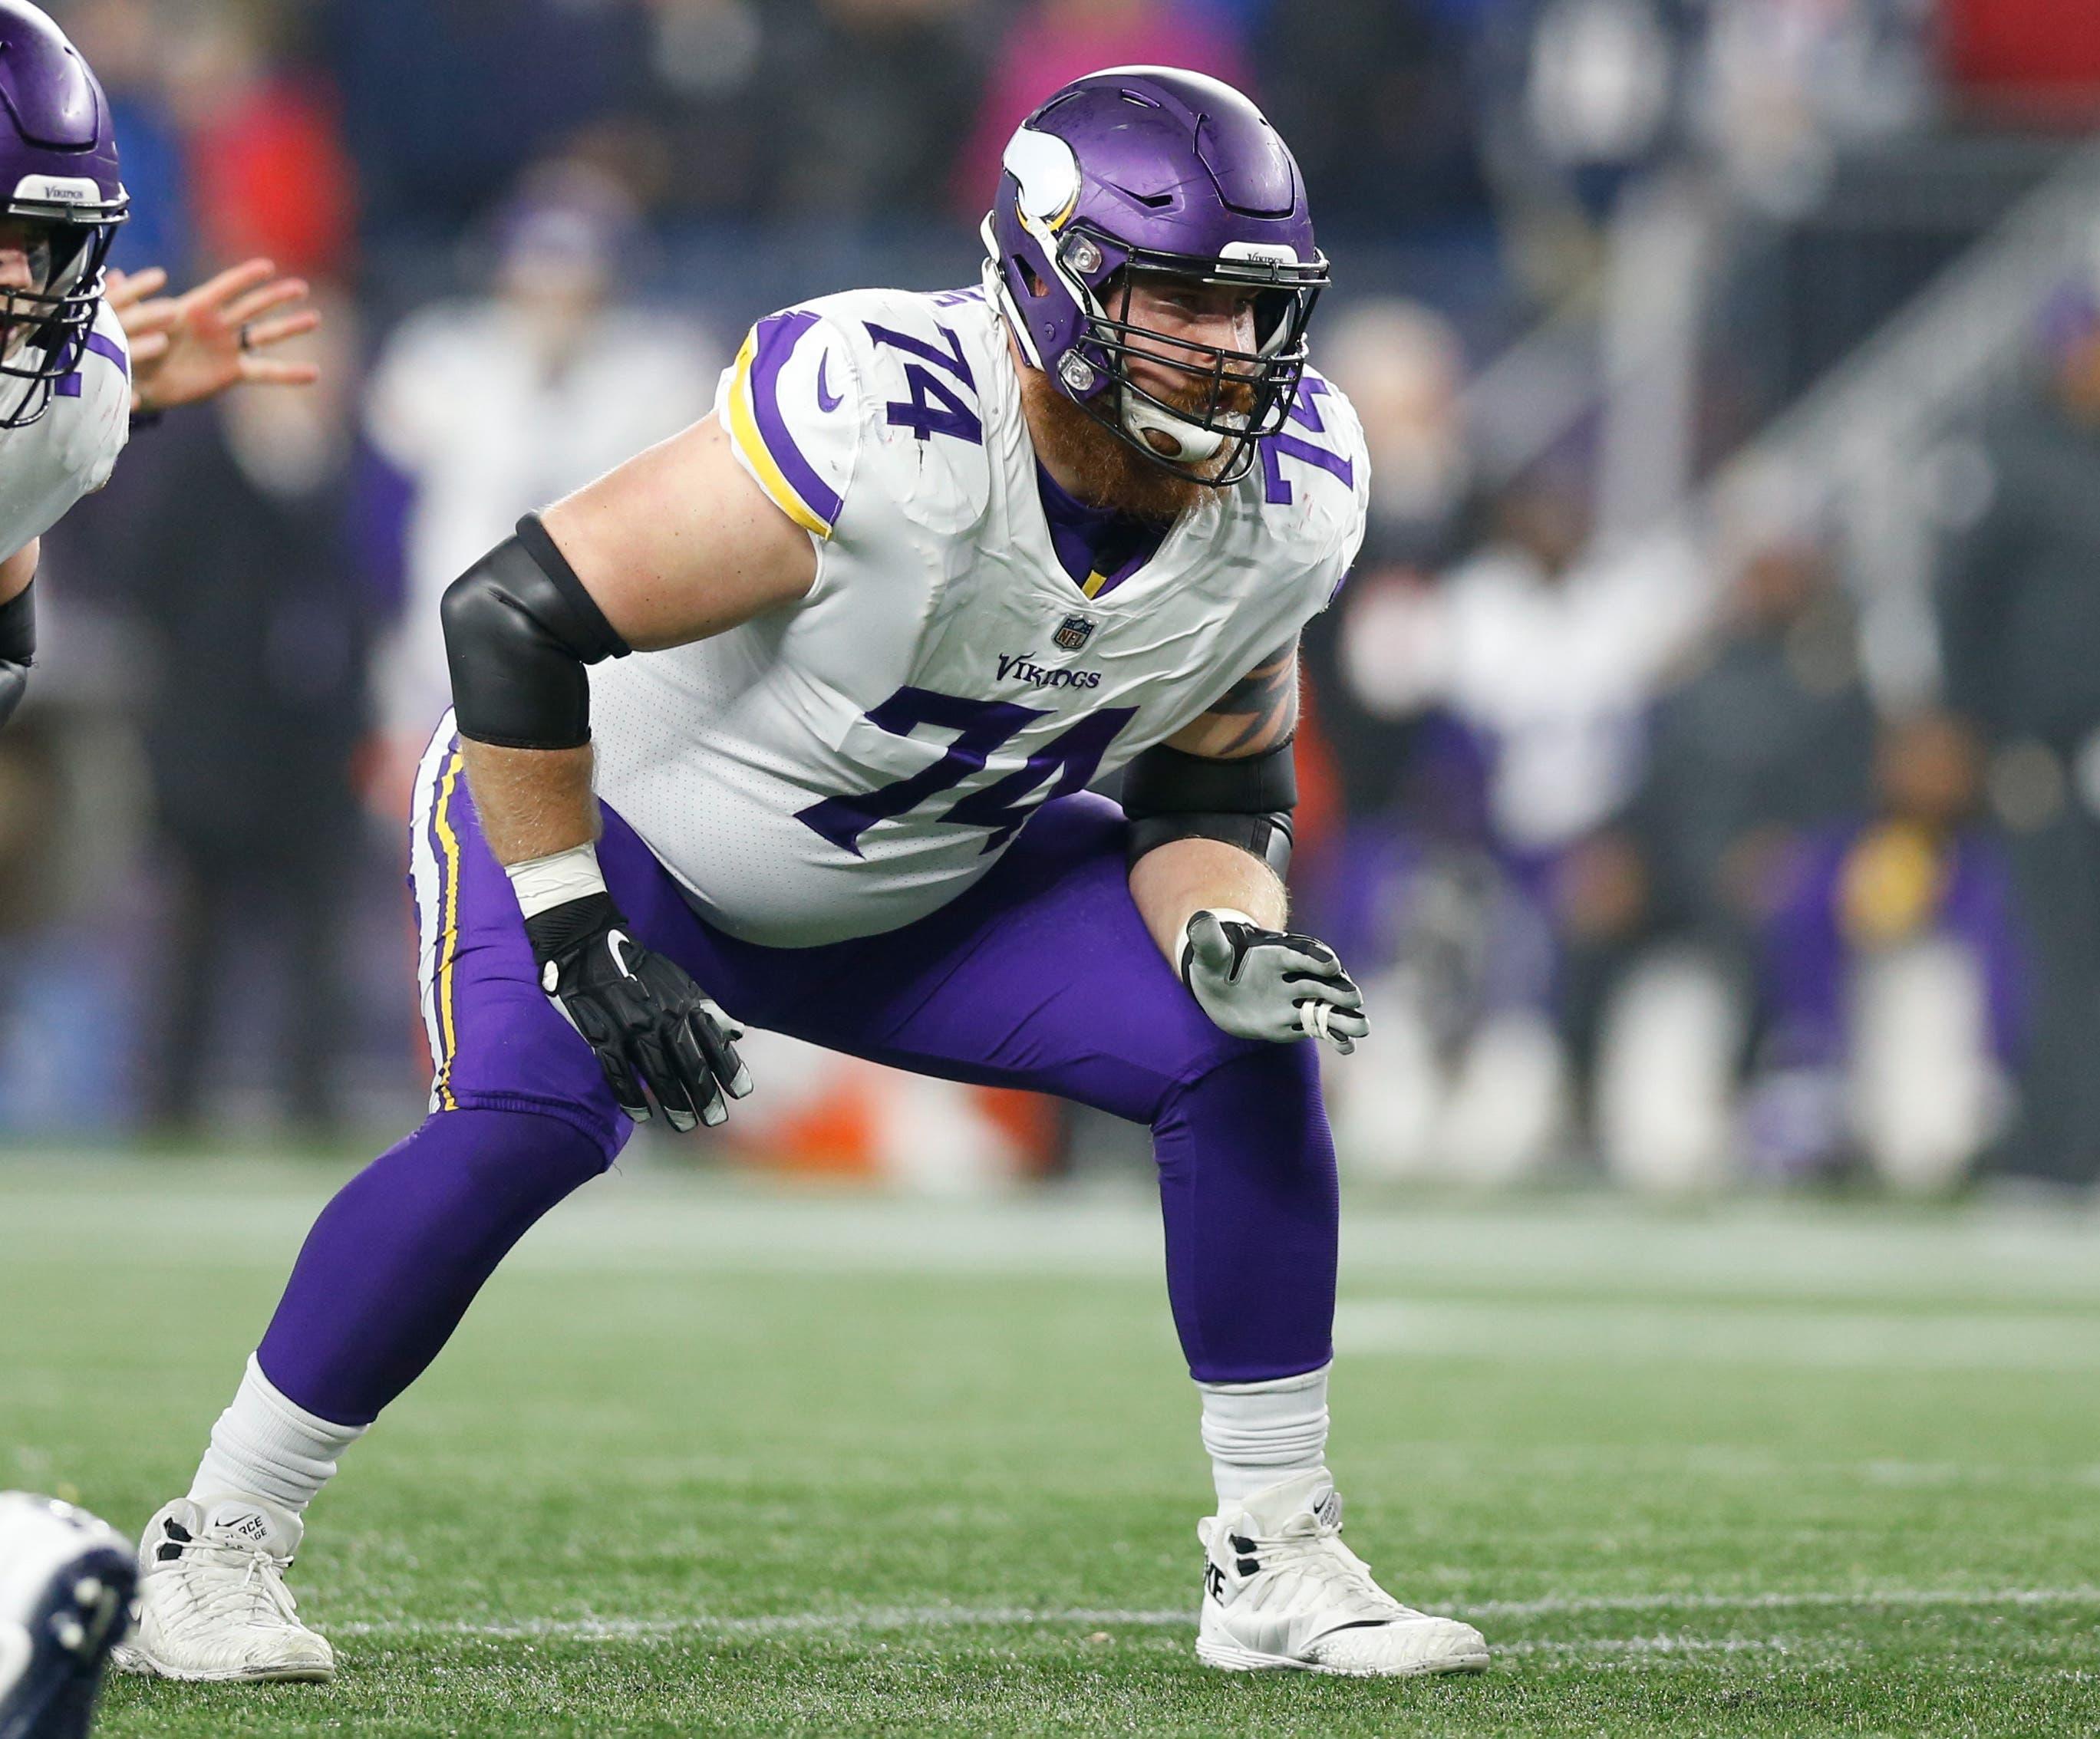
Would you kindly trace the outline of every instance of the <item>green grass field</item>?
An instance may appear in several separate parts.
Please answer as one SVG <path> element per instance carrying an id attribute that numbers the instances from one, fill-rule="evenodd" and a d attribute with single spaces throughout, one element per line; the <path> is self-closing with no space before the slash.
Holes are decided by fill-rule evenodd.
<path id="1" fill-rule="evenodd" d="M 1357 1203 L 1346 1245 L 1332 1462 L 1350 1506 L 1349 1539 L 1403 1598 L 1478 1622 L 1498 1652 L 1483 1678 L 1390 1684 L 1204 1671 L 1191 1651 L 1207 1477 L 1157 1274 L 1157 1225 L 1141 1199 L 1033 1199 L 984 1206 L 788 1197 L 637 1169 L 598 1183 L 527 1240 L 431 1374 L 359 1446 L 315 1511 L 293 1585 L 343 1661 L 334 1684 L 242 1690 L 117 1682 L 101 1731 L 127 1735 L 532 1733 L 2088 1734 L 2100 1731 L 2100 1225 L 1993 1214 L 1738 1205 L 1676 1217 L 1586 1197 L 1487 1206 Z M 0 1483 L 65 1490 L 128 1529 L 181 1489 L 335 1169 L 147 1167 L 84 1161 L 0 1167 Z"/>

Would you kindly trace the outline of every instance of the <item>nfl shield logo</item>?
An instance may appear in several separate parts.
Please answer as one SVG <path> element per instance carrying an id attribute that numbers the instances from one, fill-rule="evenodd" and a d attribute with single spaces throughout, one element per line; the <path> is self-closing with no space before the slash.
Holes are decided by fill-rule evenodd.
<path id="1" fill-rule="evenodd" d="M 1083 649 L 1096 626 L 1093 621 L 1079 615 L 1067 616 L 1052 636 L 1056 645 L 1061 649 L 1075 652 Z"/>

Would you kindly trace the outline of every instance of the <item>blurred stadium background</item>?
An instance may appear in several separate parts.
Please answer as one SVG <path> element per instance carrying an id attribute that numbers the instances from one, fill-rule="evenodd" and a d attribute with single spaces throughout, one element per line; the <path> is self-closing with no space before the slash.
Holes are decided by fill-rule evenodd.
<path id="1" fill-rule="evenodd" d="M 790 300 L 862 283 L 966 283 L 1000 141 L 1040 93 L 1095 65 L 1167 60 L 1219 73 L 1252 90 L 1299 153 L 1338 278 L 1315 353 L 1362 408 L 1375 457 L 1374 525 L 1358 571 L 1311 641 L 1299 908 L 1370 988 L 1377 1040 L 1330 1076 L 1348 1173 L 1495 1186 L 1589 1176 L 1665 1193 L 1845 1182 L 1930 1195 L 1979 1177 L 2085 1190 L 2100 1171 L 2100 12 L 2070 0 L 54 0 L 112 96 L 135 212 L 115 258 L 191 277 L 251 251 L 312 277 L 329 317 L 320 390 L 240 394 L 139 434 L 113 486 L 48 542 L 46 657 L 30 705 L 0 742 L 0 1138 L 16 1151 L 122 1144 L 358 1151 L 410 1125 L 423 1092 L 402 819 L 408 769 L 446 696 L 430 601 L 512 518 L 704 411 L 715 372 L 749 319 Z M 759 1094 L 721 1141 L 645 1145 L 636 1158 L 865 1175 L 951 1192 L 1040 1173 L 1143 1171 L 1138 1131 L 758 1042 Z"/>

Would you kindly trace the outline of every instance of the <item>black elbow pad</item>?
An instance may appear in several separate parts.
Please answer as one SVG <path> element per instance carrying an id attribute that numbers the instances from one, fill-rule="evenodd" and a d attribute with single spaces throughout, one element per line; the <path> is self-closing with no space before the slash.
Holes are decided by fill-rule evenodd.
<path id="1" fill-rule="evenodd" d="M 1238 847 L 1263 859 L 1280 878 L 1287 872 L 1293 841 L 1291 814 L 1297 799 L 1292 744 L 1289 739 L 1259 755 L 1230 759 L 1192 755 L 1161 744 L 1136 757 L 1126 775 L 1123 803 L 1130 824 L 1127 856 L 1130 863 L 1173 839 L 1208 837 Z"/>
<path id="2" fill-rule="evenodd" d="M 33 583 L 0 605 L 0 724 L 3 724 L 20 704 L 26 689 L 29 669 L 33 662 L 35 643 Z"/>
<path id="3" fill-rule="evenodd" d="M 630 653 L 534 514 L 519 521 L 516 535 L 489 553 L 448 588 L 439 605 L 458 728 L 465 737 L 498 746 L 550 750 L 578 747 L 590 740 L 587 665 Z"/>

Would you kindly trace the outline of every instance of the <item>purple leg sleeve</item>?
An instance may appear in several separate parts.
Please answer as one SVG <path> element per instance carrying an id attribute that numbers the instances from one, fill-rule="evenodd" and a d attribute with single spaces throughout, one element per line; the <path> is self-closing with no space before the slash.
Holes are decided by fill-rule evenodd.
<path id="1" fill-rule="evenodd" d="M 1315 1049 L 1308 1044 L 1261 1046 L 1220 1066 L 1171 1096 L 1153 1126 L 1165 1223 L 1168 1290 L 1176 1325 L 1193 1377 L 1207 1382 L 1258 1382 L 1316 1369 L 1331 1360 L 1339 1201 L 1333 1146 L 1319 1095 Z"/>
<path id="2" fill-rule="evenodd" d="M 266 1376 L 289 1399 L 320 1417 L 344 1425 L 366 1425 L 430 1363 L 501 1259 L 536 1219 L 609 1163 L 604 1147 L 567 1121 L 534 1113 L 465 1108 L 435 1115 L 350 1182 L 330 1202 L 310 1232 L 257 1355 Z"/>

